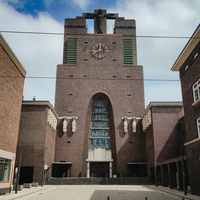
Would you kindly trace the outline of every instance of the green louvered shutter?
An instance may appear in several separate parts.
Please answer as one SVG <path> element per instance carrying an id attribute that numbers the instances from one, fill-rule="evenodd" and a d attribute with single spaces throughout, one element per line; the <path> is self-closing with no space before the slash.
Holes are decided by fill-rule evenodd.
<path id="1" fill-rule="evenodd" d="M 73 65 L 77 64 L 76 63 L 77 46 L 77 38 L 68 38 L 66 45 L 66 51 L 67 49 L 66 54 L 66 64 Z"/>
<path id="2" fill-rule="evenodd" d="M 124 59 L 124 65 L 132 65 L 133 63 L 133 52 L 132 43 L 132 39 L 123 39 L 123 43 Z"/>

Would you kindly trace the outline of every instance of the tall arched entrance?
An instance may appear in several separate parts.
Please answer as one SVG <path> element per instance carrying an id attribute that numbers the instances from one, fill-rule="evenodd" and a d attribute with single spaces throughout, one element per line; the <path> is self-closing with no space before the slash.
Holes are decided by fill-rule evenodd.
<path id="1" fill-rule="evenodd" d="M 87 177 L 112 177 L 113 171 L 113 152 L 115 152 L 115 140 L 114 127 L 112 108 L 109 98 L 104 94 L 102 93 L 98 93 L 93 96 L 91 102 L 92 100 L 91 107 L 92 105 L 91 111 L 90 132 L 88 140 L 88 156 L 86 160 L 87 162 Z"/>

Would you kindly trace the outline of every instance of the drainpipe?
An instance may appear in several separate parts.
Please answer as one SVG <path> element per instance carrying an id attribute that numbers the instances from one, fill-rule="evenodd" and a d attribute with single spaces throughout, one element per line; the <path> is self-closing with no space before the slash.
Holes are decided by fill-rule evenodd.
<path id="1" fill-rule="evenodd" d="M 184 158 L 184 154 L 183 141 L 182 128 L 182 124 L 179 120 L 178 124 L 180 137 L 180 146 L 181 160 L 182 176 L 183 181 L 183 185 L 184 195 L 187 195 L 186 179 L 185 173 Z"/>

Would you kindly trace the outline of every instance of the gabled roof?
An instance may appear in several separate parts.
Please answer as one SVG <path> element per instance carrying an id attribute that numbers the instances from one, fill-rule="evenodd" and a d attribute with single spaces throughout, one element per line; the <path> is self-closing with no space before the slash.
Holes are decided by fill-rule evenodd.
<path id="1" fill-rule="evenodd" d="M 24 77 L 26 76 L 26 72 L 25 70 L 15 55 L 5 40 L 1 34 L 0 35 L 0 44 L 4 50 L 8 55 L 17 68 L 23 76 Z"/>
<path id="2" fill-rule="evenodd" d="M 179 71 L 179 70 L 189 56 L 192 52 L 196 46 L 200 41 L 200 24 L 199 24 L 195 31 L 184 48 L 177 59 L 173 65 L 171 69 L 173 71 Z"/>

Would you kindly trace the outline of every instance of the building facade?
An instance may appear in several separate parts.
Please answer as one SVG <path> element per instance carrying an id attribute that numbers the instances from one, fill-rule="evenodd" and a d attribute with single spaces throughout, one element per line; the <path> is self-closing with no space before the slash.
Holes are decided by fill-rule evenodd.
<path id="1" fill-rule="evenodd" d="M 146 161 L 144 145 L 144 137 L 141 124 L 141 118 L 144 108 L 144 98 L 143 67 L 137 64 L 136 33 L 136 29 L 135 20 L 127 20 L 119 16 L 115 13 L 107 13 L 106 10 L 98 9 L 91 13 L 84 13 L 79 17 L 72 19 L 66 18 L 65 20 L 63 58 L 63 64 L 57 65 L 55 108 L 59 117 L 59 122 L 57 131 L 55 157 L 55 162 L 53 165 L 53 176 L 58 177 L 62 176 L 67 177 L 71 176 L 92 177 L 103 177 L 124 176 L 128 177 L 137 176 L 146 176 Z M 106 34 L 106 22 L 111 19 L 115 21 L 114 30 L 113 34 Z M 87 19 L 94 19 L 94 34 L 88 34 L 86 26 Z"/>
<path id="2" fill-rule="evenodd" d="M 35 101 L 23 101 L 22 106 L 21 113 L 20 128 L 20 132 L 18 141 L 17 158 L 16 166 L 20 168 L 19 184 L 36 182 L 42 185 L 46 182 L 44 181 L 50 177 L 51 177 L 52 169 L 52 164 L 54 160 L 55 152 L 55 143 L 56 133 L 57 119 L 57 115 L 51 104 L 47 101 L 39 101 L 33 100 Z"/>
<path id="3" fill-rule="evenodd" d="M 21 104 L 23 97 L 23 92 L 24 80 L 26 73 L 24 69 L 2 36 L 0 35 L 0 79 L 1 90 L 0 91 L 0 128 L 1 126 L 0 135 L 0 194 L 2 194 L 10 192 L 12 185 L 14 170 L 16 154 L 17 142 L 19 130 L 20 114 L 21 108 Z"/>
<path id="4" fill-rule="evenodd" d="M 184 117 L 183 106 L 181 102 L 151 102 L 146 108 L 144 113 L 142 122 L 145 135 L 145 142 L 146 152 L 148 171 L 148 175 L 151 179 L 156 185 L 160 185 L 171 188 L 183 190 L 185 186 L 189 184 L 186 155 L 185 149 L 183 148 L 183 144 L 186 140 L 185 130 L 184 125 Z"/>
<path id="5" fill-rule="evenodd" d="M 186 136 L 187 140 L 184 145 L 185 145 L 187 153 L 188 166 L 190 179 L 191 191 L 192 193 L 200 195 L 200 189 L 199 191 L 200 185 L 200 25 L 199 25 L 190 39 L 184 48 L 174 64 L 171 71 L 179 71 L 182 91 L 183 105 L 184 106 L 185 120 Z"/>

